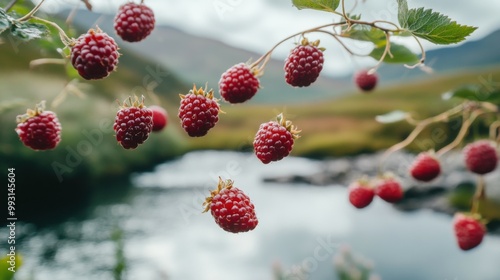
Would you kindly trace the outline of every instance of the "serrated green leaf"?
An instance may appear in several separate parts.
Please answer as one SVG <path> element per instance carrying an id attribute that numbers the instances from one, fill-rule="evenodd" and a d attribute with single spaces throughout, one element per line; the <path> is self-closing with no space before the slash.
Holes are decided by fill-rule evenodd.
<path id="1" fill-rule="evenodd" d="M 453 97 L 470 100 L 475 101 L 486 102 L 490 102 L 495 104 L 500 105 L 500 89 L 487 90 L 487 88 L 477 85 L 466 85 L 457 89 L 451 93 L 451 97 Z"/>
<path id="2" fill-rule="evenodd" d="M 16 22 L 16 23 L 12 25 L 10 30 L 12 35 L 15 37 L 20 39 L 24 41 L 29 41 L 31 40 L 40 38 L 48 32 L 48 30 L 46 26 L 41 24 L 25 22 Z"/>
<path id="3" fill-rule="evenodd" d="M 407 21 L 408 11 L 408 7 L 407 0 L 397 0 L 398 4 L 398 20 L 401 26 L 403 26 Z"/>
<path id="4" fill-rule="evenodd" d="M 451 44 L 461 42 L 474 31 L 478 28 L 459 24 L 455 21 L 453 21 L 447 16 L 429 9 L 420 8 L 407 10 L 406 4 L 406 0 L 398 0 L 399 5 L 398 19 L 402 28 L 406 29 L 416 36 L 427 40 L 436 44 Z"/>
<path id="5" fill-rule="evenodd" d="M 312 9 L 330 12 L 334 12 L 338 7 L 340 3 L 340 0 L 292 0 L 292 4 L 300 10 L 301 9 Z"/>
<path id="6" fill-rule="evenodd" d="M 402 45 L 391 42 L 390 50 L 393 56 L 392 59 L 388 53 L 384 59 L 384 63 L 394 63 L 405 64 L 403 63 L 410 64 L 416 63 L 419 61 L 419 57 L 406 47 Z M 383 46 L 375 48 L 369 55 L 375 59 L 379 61 L 381 57 L 385 50 L 385 43 Z"/>
<path id="7" fill-rule="evenodd" d="M 393 123 L 401 121 L 406 119 L 408 113 L 400 110 L 396 110 L 383 115 L 379 115 L 375 117 L 375 119 L 377 122 L 386 124 L 389 123 Z"/>
<path id="8" fill-rule="evenodd" d="M 385 33 L 381 30 L 377 28 L 369 27 L 365 26 L 355 25 L 349 30 L 342 33 L 342 36 L 348 38 L 356 40 L 366 41 L 373 42 L 376 46 L 385 45 L 386 38 Z"/>

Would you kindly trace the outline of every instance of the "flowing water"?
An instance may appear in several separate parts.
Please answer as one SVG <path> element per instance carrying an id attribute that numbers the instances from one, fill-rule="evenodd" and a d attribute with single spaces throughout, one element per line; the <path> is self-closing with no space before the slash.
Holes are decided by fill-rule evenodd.
<path id="1" fill-rule="evenodd" d="M 93 203 L 78 216 L 53 225 L 40 228 L 22 223 L 18 228 L 18 252 L 24 257 L 24 264 L 16 276 L 18 280 L 28 279 L 45 280 L 113 279 L 113 269 L 120 258 L 117 254 L 117 243 L 111 239 L 113 232 L 122 231 L 123 255 L 126 268 L 122 279 L 155 280 L 260 280 L 273 279 L 272 266 L 279 262 L 285 270 L 300 266 L 307 274 L 307 279 L 327 280 L 336 279 L 332 259 L 342 247 L 347 246 L 373 262 L 375 271 L 383 280 L 500 280 L 500 237 L 487 235 L 480 247 L 468 252 L 461 252 L 455 243 L 450 216 L 425 210 L 413 212 L 400 212 L 387 203 L 376 199 L 367 209 L 357 210 L 348 203 L 346 189 L 339 186 L 316 187 L 300 184 L 289 185 L 263 182 L 262 177 L 292 174 L 312 174 L 320 168 L 320 163 L 306 159 L 292 158 L 264 166 L 251 154 L 206 151 L 191 153 L 177 160 L 159 165 L 153 172 L 131 175 L 131 185 L 101 193 Z M 218 176 L 234 179 L 236 187 L 243 189 L 254 201 L 260 225 L 253 231 L 240 234 L 226 233 L 218 227 L 209 213 L 201 214 L 204 197 L 216 186 Z M 0 229 L 1 240 L 6 240 L 7 231 Z"/>

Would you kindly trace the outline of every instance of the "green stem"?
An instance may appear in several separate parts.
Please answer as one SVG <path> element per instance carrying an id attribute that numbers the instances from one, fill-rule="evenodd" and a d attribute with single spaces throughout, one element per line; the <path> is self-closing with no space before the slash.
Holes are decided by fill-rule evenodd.
<path id="1" fill-rule="evenodd" d="M 484 177 L 480 175 L 477 182 L 476 191 L 473 197 L 471 212 L 473 214 L 478 214 L 479 212 L 479 207 L 480 201 L 485 199 L 486 197 L 486 186 L 485 182 Z"/>
<path id="2" fill-rule="evenodd" d="M 44 2 L 46 0 L 41 0 L 29 13 L 22 17 L 16 20 L 20 22 L 26 21 L 33 17 L 34 14 L 39 10 L 41 6 Z"/>
<path id="3" fill-rule="evenodd" d="M 65 32 L 60 26 L 53 22 L 40 18 L 33 16 L 32 18 L 35 20 L 37 20 L 49 25 L 50 25 L 58 30 L 61 40 L 64 44 L 66 46 L 70 45 L 72 40 L 73 39 L 69 38 Z"/>

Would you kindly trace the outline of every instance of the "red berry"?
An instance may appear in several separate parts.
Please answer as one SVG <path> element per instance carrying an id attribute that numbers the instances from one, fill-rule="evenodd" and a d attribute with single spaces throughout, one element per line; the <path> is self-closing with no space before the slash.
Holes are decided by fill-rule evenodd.
<path id="1" fill-rule="evenodd" d="M 269 163 L 272 161 L 278 161 L 289 155 L 293 147 L 294 140 L 298 138 L 299 131 L 292 125 L 291 121 L 287 121 L 284 116 L 281 114 L 277 116 L 277 121 L 270 121 L 270 122 L 261 124 L 259 129 L 256 134 L 253 144 L 256 156 L 265 164 Z"/>
<path id="2" fill-rule="evenodd" d="M 417 180 L 425 182 L 429 182 L 435 179 L 441 173 L 441 169 L 439 161 L 431 154 L 427 152 L 424 152 L 419 154 L 413 163 L 410 167 L 410 175 Z"/>
<path id="3" fill-rule="evenodd" d="M 82 34 L 71 48 L 71 61 L 73 66 L 78 72 L 80 76 L 87 80 L 100 79 L 108 76 L 117 66 L 119 56 L 118 47 L 114 39 L 99 29 L 95 30 L 91 28 L 86 34 Z"/>
<path id="4" fill-rule="evenodd" d="M 381 198 L 382 199 L 390 203 L 394 203 L 400 201 L 403 197 L 404 193 L 401 184 L 394 178 L 392 178 L 388 177 L 390 178 L 385 178 L 380 181 L 376 186 L 375 190 L 375 194 Z"/>
<path id="5" fill-rule="evenodd" d="M 483 175 L 491 172 L 496 169 L 498 162 L 498 156 L 497 151 L 495 147 L 490 141 L 486 140 L 479 140 L 466 146 L 463 151 L 465 156 L 465 162 L 467 167 L 470 171 L 474 173 Z"/>
<path id="6" fill-rule="evenodd" d="M 230 103 L 241 103 L 246 101 L 250 99 L 255 95 L 259 88 L 260 83 L 256 75 L 256 70 L 251 69 L 248 65 L 244 63 L 240 63 L 233 66 L 223 73 L 220 79 L 219 84 L 219 91 L 221 95 L 224 100 Z"/>
<path id="7" fill-rule="evenodd" d="M 17 116 L 17 120 L 18 124 L 15 130 L 24 145 L 34 150 L 47 150 L 55 148 L 61 140 L 61 126 L 55 113 L 50 111 L 44 111 L 44 106 L 45 102 L 44 101 L 37 105 L 35 110 L 28 109 L 26 114 Z"/>
<path id="8" fill-rule="evenodd" d="M 151 33 L 155 26 L 155 18 L 152 9 L 142 3 L 140 4 L 130 2 L 121 6 L 114 20 L 114 28 L 116 32 L 124 41 L 133 42 L 137 42 L 143 40 Z"/>
<path id="9" fill-rule="evenodd" d="M 317 79 L 323 67 L 324 59 L 322 49 L 318 47 L 319 41 L 311 43 L 306 39 L 303 39 L 301 44 L 292 49 L 285 62 L 284 71 L 285 69 L 285 79 L 287 83 L 295 87 L 303 87 L 308 86 Z"/>
<path id="10" fill-rule="evenodd" d="M 153 111 L 145 107 L 143 101 L 139 101 L 137 97 L 133 103 L 130 97 L 128 100 L 130 104 L 124 103 L 122 107 L 117 113 L 113 127 L 116 134 L 116 139 L 121 146 L 126 149 L 134 149 L 138 147 L 138 145 L 144 143 L 148 138 L 153 126 Z"/>
<path id="11" fill-rule="evenodd" d="M 206 135 L 211 128 L 213 128 L 218 121 L 219 107 L 217 101 L 213 96 L 213 91 L 211 90 L 207 93 L 201 88 L 197 90 L 195 86 L 187 95 L 181 95 L 181 101 L 178 116 L 180 118 L 183 129 L 192 137 L 200 137 Z"/>
<path id="12" fill-rule="evenodd" d="M 486 232 L 485 226 L 477 219 L 473 217 L 465 215 L 461 213 L 456 213 L 454 218 L 453 225 L 455 234 L 459 247 L 463 250 L 468 250 L 472 249 L 476 247 L 481 243 Z"/>
<path id="13" fill-rule="evenodd" d="M 162 130 L 167 126 L 168 122 L 168 116 L 166 111 L 163 107 L 153 105 L 148 108 L 151 109 L 153 113 L 153 126 L 152 131 L 154 132 L 158 132 Z"/>
<path id="14" fill-rule="evenodd" d="M 357 86 L 363 91 L 367 92 L 372 90 L 376 87 L 378 80 L 378 74 L 377 76 L 376 72 L 370 74 L 368 70 L 362 70 L 358 72 L 355 75 L 354 79 Z"/>
<path id="15" fill-rule="evenodd" d="M 372 201 L 374 197 L 375 193 L 373 188 L 366 182 L 361 180 L 352 183 L 348 188 L 349 194 L 349 200 L 353 206 L 359 209 L 363 208 L 369 205 Z"/>
<path id="16" fill-rule="evenodd" d="M 205 207 L 205 212 L 210 211 L 216 222 L 223 230 L 234 233 L 246 232 L 255 229 L 258 224 L 258 220 L 255 211 L 254 206 L 249 197 L 241 190 L 233 186 L 233 180 L 222 181 L 219 177 L 219 181 L 217 189 L 211 192 L 211 196 L 206 198 L 206 200 L 203 206 Z"/>

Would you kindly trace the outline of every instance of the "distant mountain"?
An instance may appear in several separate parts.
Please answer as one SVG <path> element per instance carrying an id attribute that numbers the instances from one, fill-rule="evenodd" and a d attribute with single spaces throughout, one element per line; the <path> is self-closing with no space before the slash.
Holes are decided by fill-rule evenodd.
<path id="1" fill-rule="evenodd" d="M 250 58 L 255 60 L 261 55 L 249 51 L 233 47 L 212 39 L 191 35 L 170 26 L 157 26 L 150 37 L 140 43 L 132 43 L 124 42 L 117 38 L 120 47 L 133 52 L 150 60 L 158 62 L 161 66 L 171 70 L 188 84 L 195 83 L 202 86 L 207 82 L 209 87 L 216 89 L 221 73 L 234 64 L 244 62 Z M 339 77 L 333 77 L 321 76 L 313 86 L 306 88 L 294 89 L 285 83 L 283 77 L 283 60 L 271 59 L 266 68 L 265 75 L 260 79 L 263 87 L 250 103 L 274 103 L 281 104 L 296 103 L 308 101 L 318 101 L 339 96 L 354 90 L 351 76 Z M 427 52 L 427 64 L 435 69 L 437 73 L 465 70 L 500 64 L 500 54 L 496 47 L 500 42 L 500 30 L 479 40 L 467 42 L 459 46 L 444 48 Z M 397 81 L 425 78 L 427 74 L 422 71 L 406 69 L 400 65 L 383 65 L 379 70 L 382 84 L 391 84 Z M 100 28 L 109 33 L 114 35 L 112 15 L 99 14 L 81 10 L 73 20 L 76 25 L 87 28 L 98 24 Z"/>

